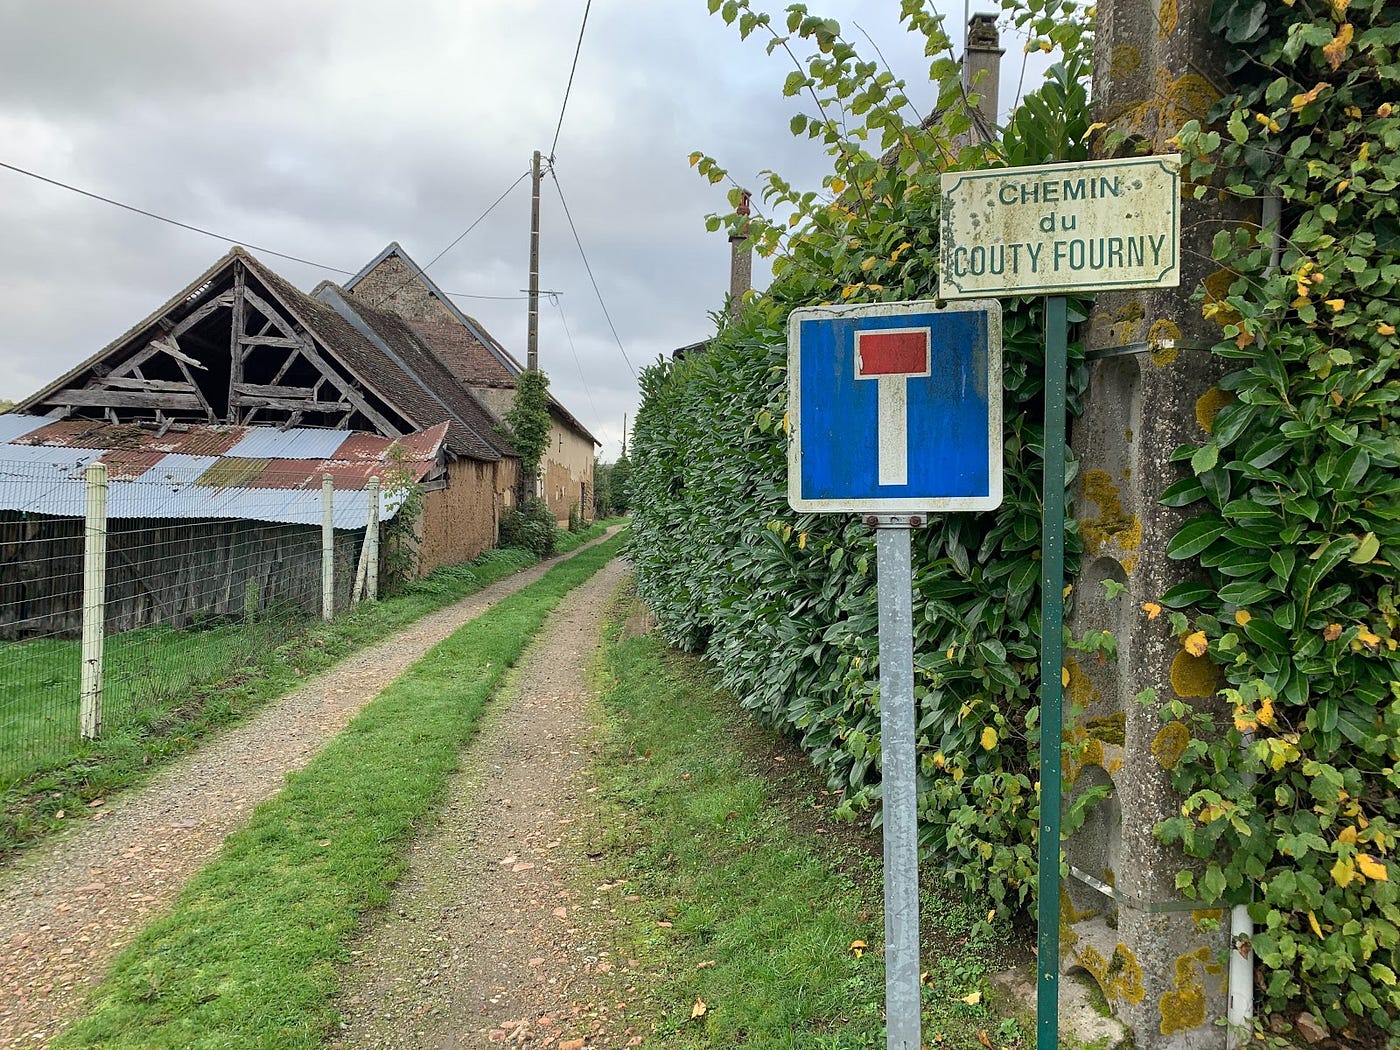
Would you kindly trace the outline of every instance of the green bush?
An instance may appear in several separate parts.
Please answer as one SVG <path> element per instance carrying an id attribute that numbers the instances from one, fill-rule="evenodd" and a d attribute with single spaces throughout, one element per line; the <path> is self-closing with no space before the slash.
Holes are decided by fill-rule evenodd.
<path id="1" fill-rule="evenodd" d="M 558 526 L 556 518 L 543 499 L 528 499 L 502 517 L 499 529 L 499 542 L 501 547 L 516 547 L 528 550 L 540 557 L 545 557 L 554 553 L 557 544 Z"/>
<path id="2" fill-rule="evenodd" d="M 777 252 L 774 286 L 724 323 L 706 351 L 646 369 L 631 451 L 632 558 L 640 592 L 674 645 L 705 653 L 726 686 L 758 717 L 793 734 L 842 796 L 843 813 L 869 810 L 879 822 L 878 644 L 872 532 L 849 515 L 794 514 L 786 503 L 786 320 L 792 308 L 822 303 L 931 298 L 937 295 L 938 170 L 914 159 L 948 154 L 968 119 L 958 106 L 926 128 L 906 128 L 897 87 L 857 59 L 827 21 L 795 19 L 788 29 L 815 41 L 821 53 L 808 67 L 817 86 L 834 92 L 822 105 L 838 106 L 848 79 L 860 82 L 867 134 L 910 151 L 895 164 L 881 164 L 831 120 L 804 117 L 793 124 L 827 140 L 836 168 L 826 182 L 833 196 L 797 193 L 773 175 L 765 197 L 798 213 L 794 224 L 733 216 L 710 225 L 742 222 L 761 249 Z M 1006 301 L 1004 319 L 1005 503 L 993 513 L 940 515 L 914 533 L 914 587 L 921 844 L 951 883 L 1008 915 L 1033 899 L 1038 818 L 1037 672 L 1043 349 L 1040 301 Z M 1080 157 L 1088 113 L 1079 76 L 1088 53 L 1080 48 L 1034 97 L 1045 119 L 1014 122 L 998 149 L 1014 164 Z M 939 21 L 905 4 L 905 18 L 929 39 L 930 55 L 946 47 Z M 1082 349 L 1071 347 L 1073 405 L 1083 384 Z M 710 158 L 696 157 L 702 175 L 725 177 Z M 979 148 L 967 148 L 964 167 L 987 163 Z M 1079 545 L 1071 524 L 1068 542 L 1071 568 Z"/>

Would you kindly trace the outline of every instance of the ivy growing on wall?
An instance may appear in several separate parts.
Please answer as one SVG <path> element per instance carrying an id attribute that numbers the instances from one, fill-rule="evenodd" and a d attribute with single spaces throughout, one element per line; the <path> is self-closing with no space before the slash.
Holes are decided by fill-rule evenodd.
<path id="1" fill-rule="evenodd" d="M 538 477 L 544 454 L 547 450 L 551 423 L 548 408 L 548 376 L 538 369 L 530 369 L 523 372 L 517 379 L 515 396 L 511 407 L 504 416 L 511 441 L 520 456 L 520 470 L 522 479 L 534 479 Z"/>
<path id="2" fill-rule="evenodd" d="M 1400 867 L 1394 860 L 1400 817 L 1400 628 L 1396 605 L 1400 558 L 1400 367 L 1400 209 L 1400 8 L 1377 0 L 1281 3 L 1216 0 L 1212 27 L 1233 45 L 1232 88 L 1203 125 L 1188 124 L 1178 137 L 1193 180 L 1215 179 L 1230 194 L 1258 201 L 1261 225 L 1220 232 L 1213 247 L 1220 270 L 1206 283 L 1204 309 L 1223 329 L 1215 353 L 1235 366 L 1212 399 L 1209 441 L 1179 450 L 1195 476 L 1167 491 L 1166 503 L 1205 506 L 1173 539 L 1169 554 L 1204 566 L 1203 582 L 1176 587 L 1163 598 L 1183 644 L 1218 664 L 1224 706 L 1215 717 L 1172 711 L 1191 734 L 1173 776 L 1187 803 L 1158 833 L 1206 861 L 1199 880 L 1184 872 L 1178 882 L 1188 893 L 1250 905 L 1269 1010 L 1300 1000 L 1337 1030 L 1361 1018 L 1400 1033 Z"/>

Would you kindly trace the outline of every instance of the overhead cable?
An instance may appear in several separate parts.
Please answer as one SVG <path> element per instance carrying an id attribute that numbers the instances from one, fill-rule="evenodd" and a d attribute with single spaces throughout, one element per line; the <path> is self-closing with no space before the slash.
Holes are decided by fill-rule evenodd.
<path id="1" fill-rule="evenodd" d="M 625 362 L 634 378 L 637 378 L 637 374 L 624 348 L 607 308 L 578 233 L 562 191 L 562 187 L 557 177 L 557 170 L 551 165 L 550 173 L 556 187 L 567 221 L 572 233 L 590 281 L 600 304 L 604 316 Z"/>
<path id="2" fill-rule="evenodd" d="M 428 270 L 466 237 L 526 178 L 531 175 L 531 171 L 527 170 L 508 186 L 506 190 L 487 207 L 473 222 L 427 263 L 399 284 L 377 299 L 373 305 L 377 308 L 415 280 L 420 274 L 425 275 Z"/>
<path id="3" fill-rule="evenodd" d="M 577 366 L 581 382 L 592 410 L 595 427 L 601 429 L 602 419 L 593 400 L 591 392 L 566 319 L 559 292 L 549 292 L 548 296 L 552 304 L 558 309 L 570 349 Z"/>
<path id="4" fill-rule="evenodd" d="M 65 183 L 8 163 L 0 161 L 1 167 L 94 200 L 199 234 L 231 244 L 244 246 L 259 253 L 344 275 L 353 276 L 353 272 L 277 251 L 192 225 Z"/>
<path id="5" fill-rule="evenodd" d="M 563 121 L 580 55 L 589 12 L 591 8 L 591 0 L 587 0 L 580 28 L 574 57 L 564 95 L 554 137 L 549 151 L 548 158 L 551 164 L 554 160 L 555 152 L 560 136 Z"/>

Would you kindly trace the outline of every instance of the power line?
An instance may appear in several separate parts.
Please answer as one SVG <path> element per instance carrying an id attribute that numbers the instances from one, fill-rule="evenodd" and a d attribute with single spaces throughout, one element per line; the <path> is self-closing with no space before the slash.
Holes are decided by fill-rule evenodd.
<path id="1" fill-rule="evenodd" d="M 564 118 L 580 54 L 589 12 L 591 8 L 591 0 L 587 0 L 579 32 L 575 53 L 554 136 L 548 156 L 549 161 L 552 165 Z"/>
<path id="2" fill-rule="evenodd" d="M 0 167 L 45 183 L 112 206 L 192 232 L 231 244 L 240 245 L 259 253 L 347 276 L 354 276 L 355 272 L 281 252 L 252 243 L 244 239 L 230 237 L 167 217 L 57 180 L 0 160 Z M 490 300 L 519 300 L 526 297 L 514 295 L 494 295 L 448 292 L 451 297 Z M 462 238 L 460 237 L 432 261 L 436 262 Z M 470 227 L 462 235 L 470 232 Z"/>
<path id="3" fill-rule="evenodd" d="M 581 257 L 605 318 L 626 364 L 635 380 L 637 376 L 636 371 L 628 357 L 608 311 L 570 212 L 554 167 L 551 165 L 550 172 L 560 198 L 567 221 L 579 250 Z"/>
<path id="4" fill-rule="evenodd" d="M 568 343 L 577 366 L 581 381 L 592 410 L 595 425 L 601 430 L 602 418 L 591 395 L 591 390 L 589 386 L 569 328 L 560 297 L 558 292 L 547 293 L 551 302 L 559 311 Z"/>
<path id="5" fill-rule="evenodd" d="M 528 170 L 520 176 L 465 229 L 423 267 L 379 298 L 372 306 L 377 308 L 415 280 L 420 274 L 424 274 L 469 234 L 526 178 L 532 173 Z"/>
<path id="6" fill-rule="evenodd" d="M 186 223 L 65 183 L 8 163 L 0 161 L 1 167 L 94 200 L 180 228 L 231 244 L 244 246 L 259 253 L 344 275 L 353 276 L 354 272 L 274 250 Z"/>

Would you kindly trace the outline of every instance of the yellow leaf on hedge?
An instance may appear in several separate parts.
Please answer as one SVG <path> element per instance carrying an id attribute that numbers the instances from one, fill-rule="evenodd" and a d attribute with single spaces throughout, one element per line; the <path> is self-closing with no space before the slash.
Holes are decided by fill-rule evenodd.
<path id="1" fill-rule="evenodd" d="M 1242 609 L 1237 609 L 1234 615 L 1234 619 L 1238 625 L 1243 626 L 1247 624 L 1252 618 L 1251 614 L 1246 610 Z"/>
<path id="2" fill-rule="evenodd" d="M 1183 644 L 1183 646 L 1187 652 L 1194 656 L 1200 657 L 1206 653 L 1208 643 L 1204 631 L 1197 631 L 1187 636 Z"/>
<path id="3" fill-rule="evenodd" d="M 799 535 L 799 550 L 804 550 L 807 543 L 807 533 L 802 531 Z"/>
<path id="4" fill-rule="evenodd" d="M 989 751 L 995 748 L 998 741 L 998 735 L 996 730 L 992 727 L 988 726 L 983 729 L 980 740 L 980 744 L 983 749 Z"/>
<path id="5" fill-rule="evenodd" d="M 1323 46 L 1322 51 L 1331 69 L 1337 71 L 1345 58 L 1345 53 L 1353 38 L 1355 28 L 1349 23 L 1342 25 L 1337 34 L 1329 44 Z"/>
<path id="6" fill-rule="evenodd" d="M 1323 938 L 1323 932 L 1313 911 L 1310 910 L 1307 914 L 1310 927 L 1318 938 Z"/>
<path id="7" fill-rule="evenodd" d="M 1378 322 L 1377 327 L 1378 333 L 1384 336 L 1394 335 L 1397 332 L 1395 326 L 1386 322 Z"/>
<path id="8" fill-rule="evenodd" d="M 875 257 L 871 256 L 862 261 L 860 268 L 863 272 L 869 272 L 875 266 L 877 261 Z"/>
<path id="9" fill-rule="evenodd" d="M 833 193 L 839 194 L 845 191 L 846 183 L 841 178 L 833 178 L 829 185 Z"/>
<path id="10" fill-rule="evenodd" d="M 1351 859 L 1339 858 L 1330 870 L 1331 876 L 1339 887 L 1346 888 L 1355 878 L 1355 869 Z"/>
<path id="11" fill-rule="evenodd" d="M 1062 687 L 1068 688 L 1070 681 L 1070 672 L 1068 667 L 1062 667 Z"/>
<path id="12" fill-rule="evenodd" d="M 1339 312 L 1345 307 L 1345 300 L 1338 298 L 1330 299 L 1324 301 L 1327 306 L 1331 308 L 1333 312 Z"/>
<path id="13" fill-rule="evenodd" d="M 906 241 L 901 243 L 891 254 L 890 259 L 891 264 L 897 263 L 899 258 L 902 253 L 911 247 L 911 243 Z"/>
<path id="14" fill-rule="evenodd" d="M 1338 842 L 1346 844 L 1354 844 L 1357 839 L 1357 830 L 1355 826 L 1348 825 L 1338 834 Z"/>
<path id="15" fill-rule="evenodd" d="M 852 284 L 844 287 L 841 294 L 842 299 L 846 299 L 850 297 L 858 291 L 859 285 Z"/>
<path id="16" fill-rule="evenodd" d="M 1365 877 L 1374 881 L 1388 881 L 1388 870 L 1384 864 L 1366 854 L 1358 854 L 1356 858 L 1356 864 L 1360 871 Z"/>

